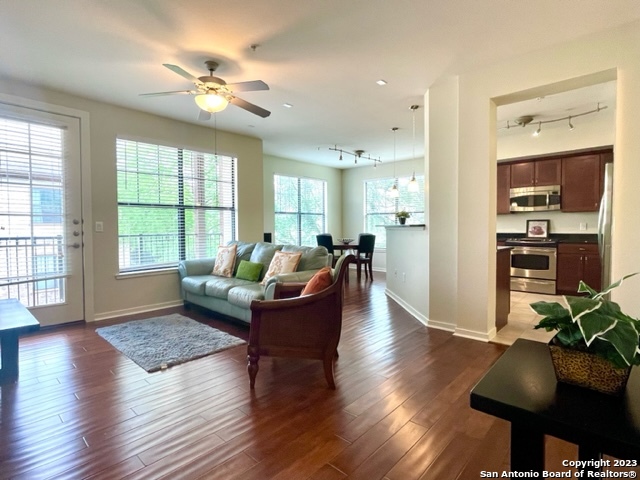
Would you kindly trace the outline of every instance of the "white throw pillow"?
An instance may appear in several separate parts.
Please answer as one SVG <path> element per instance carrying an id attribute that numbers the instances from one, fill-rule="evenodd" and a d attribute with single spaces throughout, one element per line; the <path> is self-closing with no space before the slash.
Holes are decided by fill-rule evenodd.
<path id="1" fill-rule="evenodd" d="M 264 278 L 261 283 L 265 285 L 268 279 L 273 276 L 278 274 L 295 272 L 302 256 L 302 252 L 287 252 L 277 251 L 270 263 L 269 268 Z"/>
<path id="2" fill-rule="evenodd" d="M 212 273 L 214 275 L 225 277 L 232 277 L 233 273 L 237 249 L 237 245 L 235 244 L 228 246 L 219 246 L 214 267 Z"/>

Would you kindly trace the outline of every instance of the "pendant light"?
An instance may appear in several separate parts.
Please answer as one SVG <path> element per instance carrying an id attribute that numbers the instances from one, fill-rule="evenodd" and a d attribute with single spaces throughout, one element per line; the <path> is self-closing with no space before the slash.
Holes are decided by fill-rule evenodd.
<path id="1" fill-rule="evenodd" d="M 397 185 L 396 170 L 395 171 L 396 149 L 396 133 L 399 127 L 394 127 L 391 129 L 393 132 L 394 143 L 393 148 L 393 174 L 394 178 L 393 180 L 393 184 L 388 193 L 391 198 L 399 198 L 399 193 Z"/>
<path id="2" fill-rule="evenodd" d="M 416 125 L 416 119 L 415 121 L 416 110 L 420 107 L 417 105 L 412 105 L 410 108 L 413 114 L 413 144 L 412 142 L 413 148 L 413 153 L 412 157 L 415 161 L 415 147 Z M 414 170 L 410 181 L 408 185 L 408 191 L 414 193 L 419 191 L 419 185 L 415 177 L 415 170 Z"/>

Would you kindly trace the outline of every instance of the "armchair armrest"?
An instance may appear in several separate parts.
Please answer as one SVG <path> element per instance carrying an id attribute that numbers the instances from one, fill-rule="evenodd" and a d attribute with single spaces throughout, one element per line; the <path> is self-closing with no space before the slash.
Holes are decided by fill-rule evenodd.
<path id="1" fill-rule="evenodd" d="M 288 298 L 299 297 L 302 291 L 307 283 L 301 282 L 297 282 L 293 283 L 276 283 L 273 294 L 273 299 L 283 299 Z"/>
<path id="2" fill-rule="evenodd" d="M 300 290 L 301 292 L 305 285 L 315 274 L 318 270 L 306 270 L 306 271 L 278 274 L 273 276 L 268 279 L 265 285 L 265 300 L 272 300 L 276 298 L 275 295 L 276 284 L 284 284 L 295 283 L 304 285 Z"/>
<path id="3" fill-rule="evenodd" d="M 188 276 L 197 275 L 207 275 L 211 273 L 215 264 L 215 258 L 209 258 L 207 259 L 201 259 L 183 260 L 179 262 L 178 266 L 178 270 L 181 278 Z"/>

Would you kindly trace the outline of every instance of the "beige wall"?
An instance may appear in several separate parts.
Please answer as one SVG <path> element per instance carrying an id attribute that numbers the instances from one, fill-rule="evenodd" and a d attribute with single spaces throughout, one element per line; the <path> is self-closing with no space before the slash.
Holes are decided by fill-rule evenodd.
<path id="1" fill-rule="evenodd" d="M 88 233 L 93 224 L 85 226 L 85 233 L 92 242 L 94 256 L 84 259 L 92 278 L 86 292 L 93 292 L 93 302 L 96 312 L 88 312 L 86 320 L 99 319 L 150 310 L 180 303 L 177 272 L 117 278 L 118 268 L 117 206 L 116 193 L 115 140 L 119 135 L 171 145 L 214 151 L 214 131 L 210 128 L 169 119 L 19 83 L 0 78 L 0 92 L 7 94 L 88 112 L 90 119 L 90 159 L 91 177 L 90 184 L 82 186 L 91 190 L 91 210 L 86 217 L 94 221 L 103 221 L 104 233 Z M 218 153 L 238 157 L 238 237 L 246 241 L 262 240 L 263 224 L 262 204 L 263 194 L 262 163 L 262 140 L 219 131 L 217 137 Z"/>
<path id="2" fill-rule="evenodd" d="M 452 189 L 457 189 L 457 206 L 453 215 L 443 226 L 453 232 L 453 223 L 457 224 L 457 242 L 442 246 L 442 255 L 430 257 L 429 276 L 446 275 L 444 281 L 456 283 L 458 287 L 445 295 L 430 298 L 430 311 L 443 311 L 451 304 L 458 305 L 453 319 L 458 334 L 483 339 L 491 338 L 494 319 L 495 287 L 495 178 L 496 174 L 495 105 L 492 99 L 504 102 L 520 97 L 524 99 L 617 78 L 617 97 L 615 143 L 614 205 L 612 261 L 612 277 L 617 278 L 627 273 L 640 270 L 640 256 L 637 252 L 637 243 L 640 233 L 636 212 L 640 206 L 640 169 L 636 160 L 640 157 L 640 138 L 637 134 L 635 114 L 640 107 L 640 23 L 636 23 L 542 50 L 459 77 L 457 93 L 437 85 L 428 92 L 431 105 L 429 121 L 433 123 L 456 115 L 458 128 L 429 139 L 429 156 L 435 155 L 445 145 L 457 143 L 459 150 L 457 158 L 450 158 L 458 167 L 458 182 L 453 182 L 448 170 L 440 175 L 435 168 L 430 173 L 430 185 L 445 183 Z M 613 295 L 613 299 L 620 302 L 623 308 L 636 316 L 640 315 L 640 298 L 637 294 L 638 281 L 634 279 Z M 458 268 L 449 270 L 445 264 L 453 255 L 457 260 Z M 438 111 L 434 111 L 434 96 L 440 99 Z M 436 208 L 432 194 L 431 209 Z M 439 159 L 433 158 L 429 162 L 430 166 Z"/>

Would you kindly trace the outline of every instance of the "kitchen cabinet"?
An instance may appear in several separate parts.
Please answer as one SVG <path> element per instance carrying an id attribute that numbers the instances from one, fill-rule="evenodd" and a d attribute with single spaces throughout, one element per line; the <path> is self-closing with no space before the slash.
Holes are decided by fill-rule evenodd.
<path id="1" fill-rule="evenodd" d="M 601 160 L 601 155 L 595 154 L 577 156 L 562 158 L 561 210 L 564 212 L 587 212 L 598 211 L 602 192 L 603 176 L 604 164 Z"/>
<path id="2" fill-rule="evenodd" d="M 496 268 L 496 330 L 499 330 L 507 324 L 510 311 L 510 265 L 511 247 L 497 247 Z"/>
<path id="3" fill-rule="evenodd" d="M 499 164 L 497 167 L 497 214 L 506 214 L 510 213 L 510 187 L 511 165 L 508 164 L 504 165 Z"/>
<path id="4" fill-rule="evenodd" d="M 557 268 L 557 279 L 556 284 L 557 294 L 572 295 L 578 295 L 577 291 L 580 280 L 584 281 L 588 285 L 598 291 L 601 291 L 601 264 L 597 244 L 588 243 L 558 243 Z"/>
<path id="5" fill-rule="evenodd" d="M 536 186 L 561 185 L 562 159 L 560 158 L 549 159 L 530 161 L 511 164 L 511 179 L 510 184 L 511 188 Z"/>

